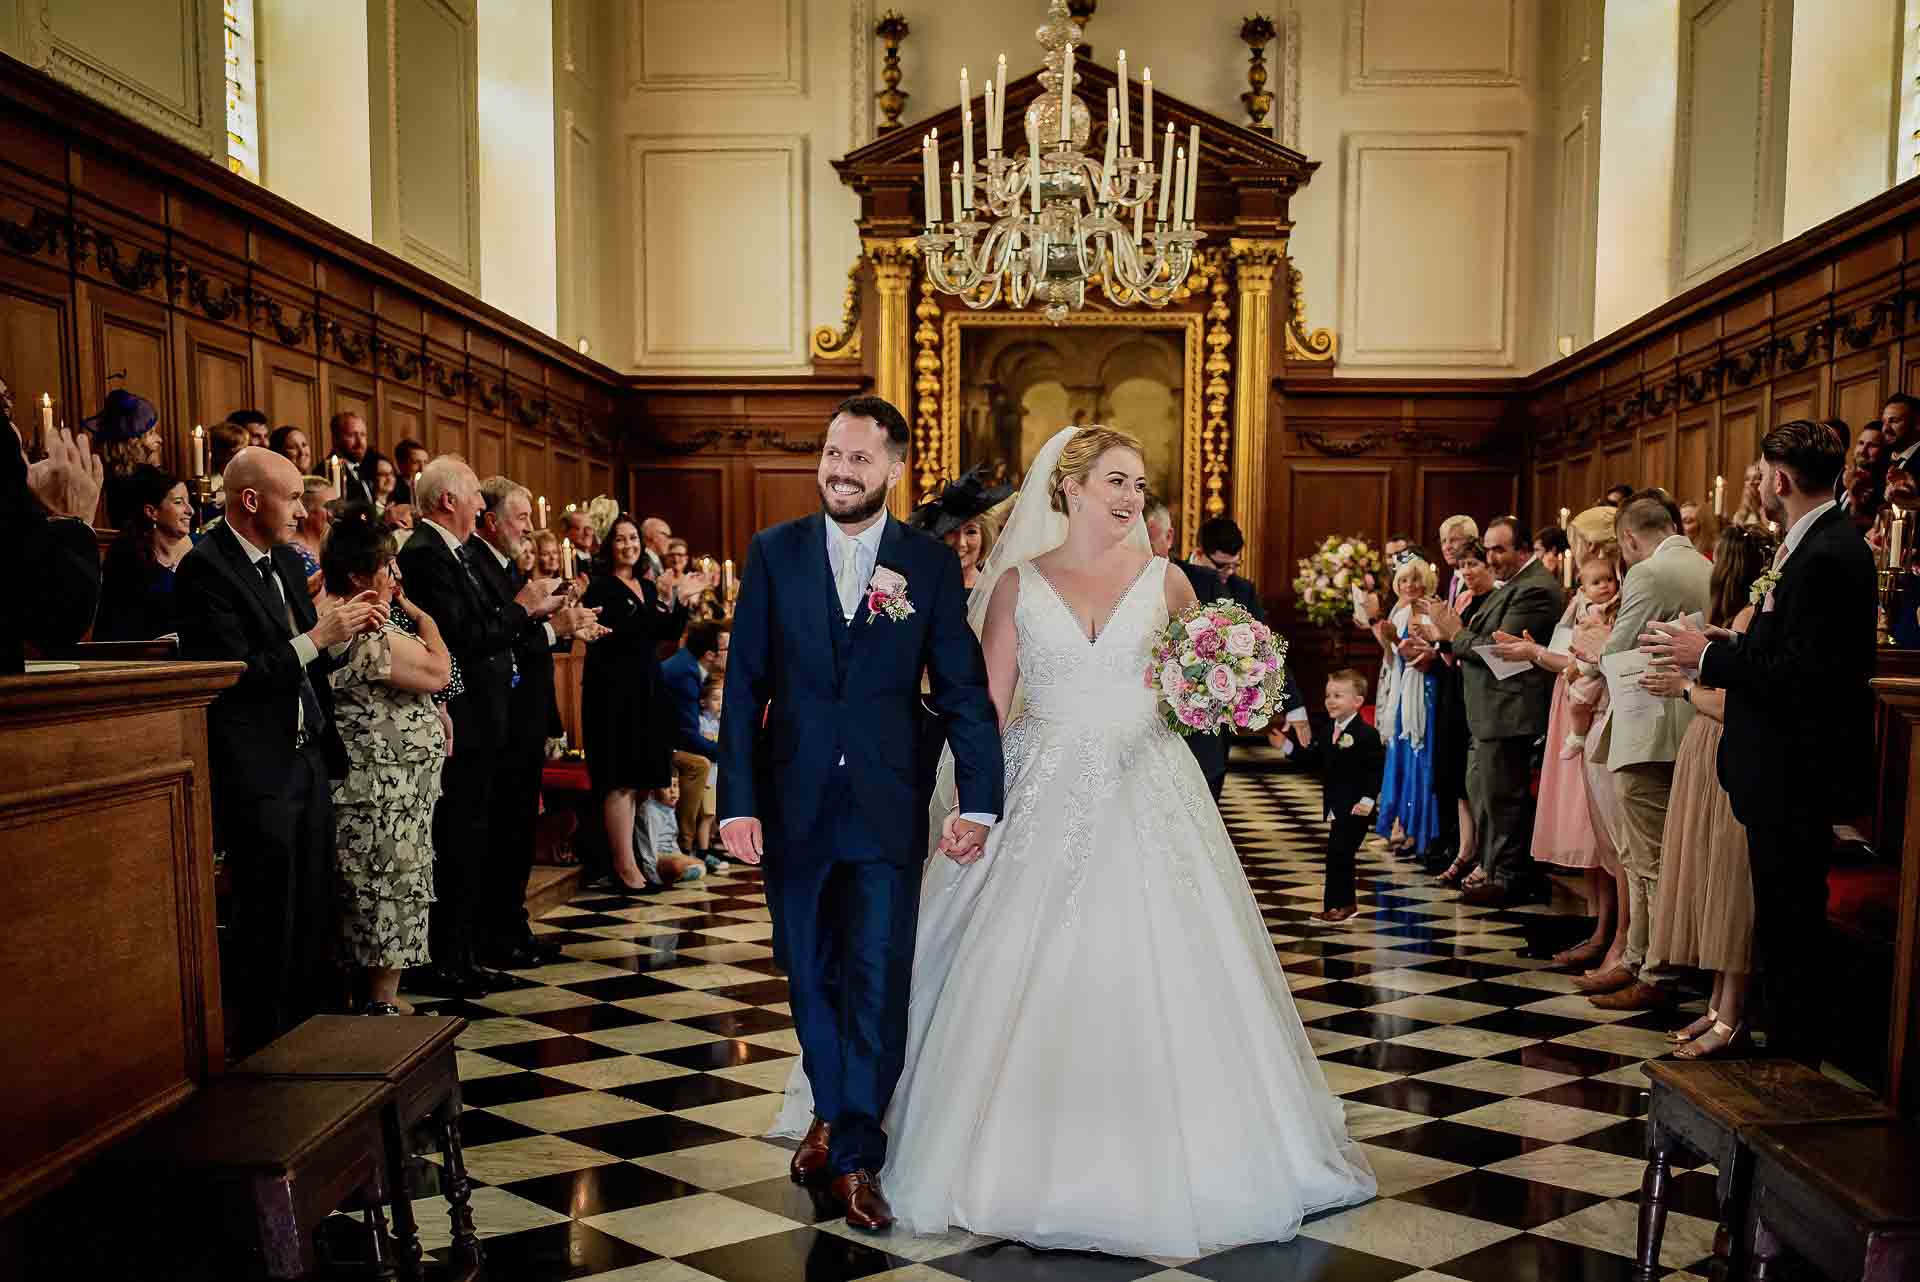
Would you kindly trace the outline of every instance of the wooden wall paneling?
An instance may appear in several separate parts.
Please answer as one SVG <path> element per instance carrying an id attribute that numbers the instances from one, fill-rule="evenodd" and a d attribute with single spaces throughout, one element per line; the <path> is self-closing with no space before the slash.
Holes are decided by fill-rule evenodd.
<path id="1" fill-rule="evenodd" d="M 1608 488 L 1622 483 L 1634 484 L 1640 474 L 1635 460 L 1635 440 L 1631 436 L 1625 440 L 1610 441 L 1602 446 L 1597 463 L 1599 474 L 1595 479 L 1596 497 L 1603 496 Z"/>
<path id="2" fill-rule="evenodd" d="M 368 419 L 370 429 L 377 420 L 380 440 L 390 442 L 408 438 L 422 442 L 431 453 L 439 453 L 428 422 L 426 400 L 417 388 L 382 379 L 375 384 L 376 412 L 374 417 Z M 317 452 L 323 452 L 325 447 L 316 445 Z"/>
<path id="3" fill-rule="evenodd" d="M 1594 458 L 1592 452 L 1588 451 L 1568 459 L 1565 464 L 1561 505 L 1569 506 L 1576 514 L 1596 504 L 1604 493 L 1606 482 L 1596 485 L 1594 474 Z"/>
<path id="4" fill-rule="evenodd" d="M 1720 458 L 1725 461 L 1722 469 L 1729 478 L 1729 511 L 1737 504 L 1732 496 L 1737 492 L 1733 478 L 1742 476 L 1748 464 L 1759 457 L 1759 443 L 1769 425 L 1765 414 L 1770 402 L 1757 390 L 1724 399 L 1721 404 Z"/>
<path id="5" fill-rule="evenodd" d="M 1768 427 L 1797 419 L 1815 419 L 1827 417 L 1823 404 L 1823 374 L 1827 367 L 1823 365 L 1817 368 L 1775 378 L 1770 386 L 1771 408 Z"/>
<path id="6" fill-rule="evenodd" d="M 549 524 L 557 528 L 557 514 L 564 505 L 565 499 L 557 503 L 553 499 L 556 492 L 550 481 L 548 443 L 540 434 L 527 431 L 513 433 L 511 440 L 511 463 L 508 474 L 529 489 L 535 497 L 535 518 L 538 518 L 538 497 L 547 497 L 549 507 Z"/>
<path id="7" fill-rule="evenodd" d="M 630 465 L 627 471 L 627 493 L 633 497 L 635 515 L 664 518 L 677 536 L 686 539 L 693 555 L 728 556 L 732 550 L 727 537 L 731 530 L 731 500 L 727 461 L 694 459 L 682 461 L 652 461 Z M 788 491 L 781 488 L 776 491 L 784 501 Z"/>
<path id="8" fill-rule="evenodd" d="M 1419 528 L 1437 540 L 1437 532 L 1442 521 L 1454 514 L 1471 515 L 1483 529 L 1491 517 L 1517 512 L 1520 496 L 1519 478 L 1514 470 L 1467 464 L 1422 464 L 1417 470 L 1414 489 Z"/>
<path id="9" fill-rule="evenodd" d="M 190 444 L 171 420 L 180 413 L 176 372 L 178 360 L 167 310 L 149 299 L 88 281 L 75 282 L 79 359 L 79 391 L 71 413 L 58 416 L 76 430 L 82 420 L 98 411 L 112 387 L 124 387 L 150 400 L 162 416 L 163 462 L 176 472 L 190 465 Z"/>
<path id="10" fill-rule="evenodd" d="M 1711 502 L 1713 476 L 1719 474 L 1714 467 L 1714 413 L 1710 407 L 1704 410 L 1693 410 L 1677 416 L 1674 430 L 1673 461 L 1673 492 L 1681 495 L 1704 496 L 1705 501 Z M 1737 494 L 1740 478 L 1736 474 L 1727 483 L 1733 487 L 1724 491 L 1729 513 L 1737 504 Z"/>
<path id="11" fill-rule="evenodd" d="M 1888 383 L 1890 346 L 1881 346 L 1871 350 L 1842 355 L 1832 365 L 1830 403 L 1833 416 L 1845 420 L 1856 433 L 1868 422 L 1878 418 L 1890 390 Z"/>
<path id="12" fill-rule="evenodd" d="M 162 429 L 171 447 L 174 435 L 184 436 L 194 424 L 207 425 L 223 421 L 232 411 L 256 406 L 253 354 L 250 341 L 244 334 L 223 325 L 187 318 L 176 325 L 180 338 L 181 367 L 185 375 L 178 433 Z"/>
<path id="13" fill-rule="evenodd" d="M 1535 526 L 1559 523 L 1559 509 L 1562 505 L 1561 494 L 1561 466 L 1556 462 L 1536 468 L 1533 473 L 1531 520 Z M 1427 536 L 1422 531 L 1423 545 Z"/>
<path id="14" fill-rule="evenodd" d="M 256 338 L 253 342 L 255 388 L 259 399 L 257 405 L 275 427 L 286 425 L 298 426 L 308 437 L 310 442 L 322 441 L 326 432 L 328 414 L 323 413 L 320 362 L 309 354 Z"/>
<path id="15" fill-rule="evenodd" d="M 564 509 L 566 504 L 584 502 L 592 497 L 589 487 L 589 481 L 579 453 L 574 449 L 555 443 L 551 449 L 548 476 L 550 502 L 558 509 Z"/>
<path id="16" fill-rule="evenodd" d="M 422 438 L 435 455 L 451 453 L 462 454 L 472 465 L 474 457 L 474 445 L 468 408 L 464 405 L 429 395 L 425 400 L 426 436 Z"/>
<path id="17" fill-rule="evenodd" d="M 65 275 L 32 263 L 21 262 L 16 273 L 0 281 L 0 377 L 5 379 L 16 402 L 15 414 L 24 431 L 30 429 L 29 413 L 36 413 L 41 394 L 52 394 L 56 404 L 56 419 L 75 424 L 80 416 L 91 412 L 72 404 L 74 376 L 71 366 L 73 323 L 72 292 Z"/>
<path id="18" fill-rule="evenodd" d="M 504 420 L 489 415 L 473 414 L 470 419 L 468 435 L 470 453 L 468 457 L 470 464 L 483 480 L 491 476 L 508 474 L 510 457 L 508 426 Z"/>
<path id="19" fill-rule="evenodd" d="M 613 469 L 609 462 L 599 456 L 584 456 L 584 483 L 580 486 L 584 498 L 608 495 L 624 506 L 631 502 L 630 496 L 615 492 Z"/>
<path id="20" fill-rule="evenodd" d="M 1644 434 L 1639 439 L 1639 458 L 1638 479 L 1641 485 L 1649 484 L 1662 486 L 1682 499 L 1700 497 L 1696 492 L 1683 492 L 1675 489 L 1676 482 L 1673 473 L 1670 431 L 1663 426 L 1661 430 Z"/>
<path id="21" fill-rule="evenodd" d="M 817 481 L 817 467 L 812 459 L 802 460 L 755 460 L 752 466 L 750 526 L 756 530 L 818 511 L 820 502 Z"/>
<path id="22" fill-rule="evenodd" d="M 317 456 L 326 449 L 328 425 L 334 414 L 348 412 L 358 413 L 369 426 L 370 432 L 382 432 L 382 438 L 391 443 L 407 434 L 403 432 L 392 432 L 382 420 L 382 406 L 376 390 L 376 382 L 371 376 L 331 361 L 324 361 L 319 364 L 319 413 L 314 426 L 318 435 L 311 437 Z"/>

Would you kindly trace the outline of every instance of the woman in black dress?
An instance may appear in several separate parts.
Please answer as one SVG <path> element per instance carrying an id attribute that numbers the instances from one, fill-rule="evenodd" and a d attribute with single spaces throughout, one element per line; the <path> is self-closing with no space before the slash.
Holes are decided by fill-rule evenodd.
<path id="1" fill-rule="evenodd" d="M 674 778 L 672 755 L 677 723 L 663 693 L 658 651 L 662 643 L 679 641 L 688 621 L 688 604 L 708 589 L 704 575 L 667 573 L 656 585 L 643 575 L 643 544 L 637 520 L 623 514 L 612 524 L 581 605 L 600 609 L 599 623 L 609 631 L 588 647 L 583 678 L 582 731 L 591 785 L 600 798 L 614 881 L 631 892 L 648 888 L 633 854 L 634 817 L 641 792 L 670 785 Z"/>
<path id="2" fill-rule="evenodd" d="M 1433 716 L 1434 792 L 1441 807 L 1456 806 L 1459 819 L 1459 846 L 1450 866 L 1437 879 L 1439 884 L 1456 888 L 1478 863 L 1478 834 L 1467 797 L 1466 780 L 1472 741 L 1467 717 L 1463 678 L 1458 663 L 1436 665 L 1437 678 Z M 1463 622 L 1470 621 L 1495 587 L 1484 544 L 1475 538 L 1455 553 L 1455 571 L 1462 576 L 1472 596 L 1457 606 Z"/>
<path id="3" fill-rule="evenodd" d="M 193 512 L 186 483 L 151 465 L 139 465 L 127 479 L 124 490 L 127 502 L 121 531 L 105 557 L 100 607 L 93 634 L 97 641 L 151 640 L 177 631 L 173 589 L 175 569 L 193 545 L 191 526 Z"/>

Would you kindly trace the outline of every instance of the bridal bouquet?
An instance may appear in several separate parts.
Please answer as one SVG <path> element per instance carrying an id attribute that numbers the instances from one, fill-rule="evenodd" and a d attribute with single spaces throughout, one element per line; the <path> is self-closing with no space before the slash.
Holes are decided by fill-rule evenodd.
<path id="1" fill-rule="evenodd" d="M 1159 692 L 1161 709 L 1170 728 L 1185 736 L 1219 730 L 1254 731 L 1263 730 L 1280 710 L 1283 696 L 1286 643 L 1239 605 L 1226 601 L 1194 604 L 1172 619 L 1153 649 L 1145 683 Z"/>
<path id="2" fill-rule="evenodd" d="M 1354 615 L 1353 589 L 1358 588 L 1364 593 L 1371 593 L 1378 589 L 1383 563 L 1379 551 L 1362 537 L 1333 535 L 1325 539 L 1318 550 L 1298 562 L 1298 573 L 1293 584 L 1301 607 L 1315 624 L 1330 627 L 1340 625 Z"/>

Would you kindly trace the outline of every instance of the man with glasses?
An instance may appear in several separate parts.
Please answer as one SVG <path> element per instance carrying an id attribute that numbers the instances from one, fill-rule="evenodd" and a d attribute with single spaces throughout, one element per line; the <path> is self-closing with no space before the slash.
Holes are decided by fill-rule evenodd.
<path id="1" fill-rule="evenodd" d="M 1257 586 L 1237 573 L 1244 556 L 1245 537 L 1235 521 L 1220 516 L 1202 523 L 1199 532 L 1200 547 L 1188 561 L 1179 563 L 1203 603 L 1225 598 L 1245 608 L 1257 621 L 1267 622 Z M 1215 801 L 1219 800 L 1227 770 L 1231 739 L 1227 732 L 1188 735 L 1187 742 L 1201 768 Z M 1311 744 L 1312 735 L 1307 712 L 1289 671 L 1284 694 L 1285 721 L 1293 724 L 1301 744 Z"/>

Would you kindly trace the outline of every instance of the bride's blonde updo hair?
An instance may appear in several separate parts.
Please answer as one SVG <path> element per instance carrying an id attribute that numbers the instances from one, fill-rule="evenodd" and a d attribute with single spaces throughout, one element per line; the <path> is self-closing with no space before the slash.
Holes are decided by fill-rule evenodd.
<path id="1" fill-rule="evenodd" d="M 1069 478 L 1084 485 L 1101 455 L 1114 448 L 1125 448 L 1144 458 L 1144 450 L 1138 438 L 1124 430 L 1102 425 L 1088 425 L 1079 429 L 1063 448 L 1050 480 L 1050 496 L 1052 509 L 1062 514 L 1069 512 L 1064 484 Z"/>

